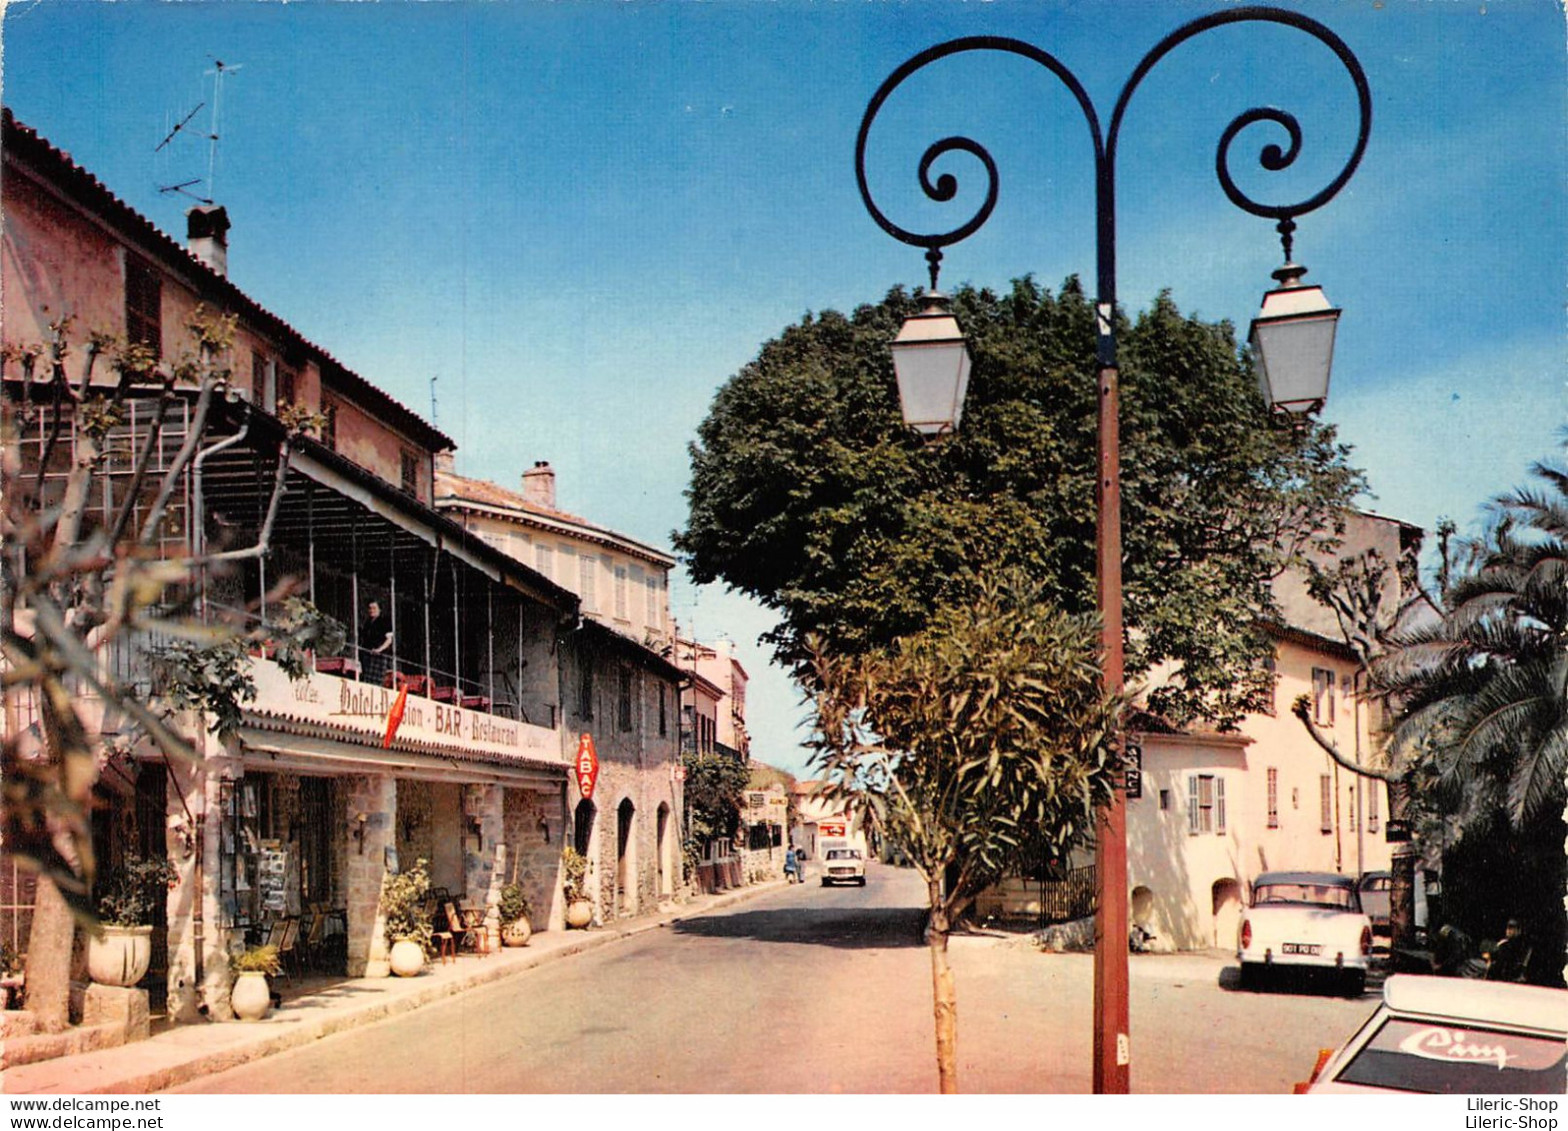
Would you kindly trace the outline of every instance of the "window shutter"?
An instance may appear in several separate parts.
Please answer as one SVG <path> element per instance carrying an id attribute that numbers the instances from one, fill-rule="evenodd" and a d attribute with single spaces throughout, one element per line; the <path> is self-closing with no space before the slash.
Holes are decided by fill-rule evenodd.
<path id="1" fill-rule="evenodd" d="M 1216 812 L 1215 825 L 1215 833 L 1223 835 L 1226 831 L 1226 818 L 1225 785 L 1223 777 L 1215 776 L 1215 808 Z"/>
<path id="2" fill-rule="evenodd" d="M 1200 816 L 1199 779 L 1197 775 L 1189 775 L 1188 782 L 1189 789 L 1188 810 L 1188 827 L 1189 835 L 1197 835 L 1200 827 Z"/>

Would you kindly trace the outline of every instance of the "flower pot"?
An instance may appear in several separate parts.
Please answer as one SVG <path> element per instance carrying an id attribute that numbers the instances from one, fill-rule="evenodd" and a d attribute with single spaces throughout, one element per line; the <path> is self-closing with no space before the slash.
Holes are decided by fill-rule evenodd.
<path id="1" fill-rule="evenodd" d="M 254 1021 L 262 1019 L 268 1015 L 271 1005 L 270 987 L 266 975 L 258 971 L 246 971 L 238 974 L 231 992 L 231 1008 L 237 1018 L 243 1021 Z"/>
<path id="2" fill-rule="evenodd" d="M 402 977 L 410 977 L 419 974 L 423 969 L 425 960 L 423 949 L 416 940 L 404 938 L 394 942 L 390 952 L 390 962 L 392 973 Z"/>
<path id="3" fill-rule="evenodd" d="M 90 936 L 88 950 L 88 970 L 93 981 L 106 986 L 134 987 L 147 972 L 151 956 L 151 926 L 103 926 L 102 937 Z"/>
<path id="4" fill-rule="evenodd" d="M 592 922 L 593 914 L 593 906 L 591 902 L 585 899 L 578 899 L 570 902 L 567 907 L 565 917 L 566 925 L 570 928 L 580 929 L 585 928 Z"/>
<path id="5" fill-rule="evenodd" d="M 511 922 L 502 926 L 501 939 L 503 945 L 510 947 L 520 947 L 527 944 L 532 934 L 531 925 L 526 916 L 522 916 Z"/>

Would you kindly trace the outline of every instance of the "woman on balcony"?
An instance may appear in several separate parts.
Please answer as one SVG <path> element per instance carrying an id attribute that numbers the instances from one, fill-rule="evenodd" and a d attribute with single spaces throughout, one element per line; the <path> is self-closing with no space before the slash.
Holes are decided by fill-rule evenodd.
<path id="1" fill-rule="evenodd" d="M 389 669 L 390 651 L 393 644 L 393 636 L 390 618 L 384 614 L 378 601 L 372 600 L 367 605 L 368 618 L 361 628 L 360 635 L 361 660 L 365 681 L 378 685 L 383 683 Z"/>

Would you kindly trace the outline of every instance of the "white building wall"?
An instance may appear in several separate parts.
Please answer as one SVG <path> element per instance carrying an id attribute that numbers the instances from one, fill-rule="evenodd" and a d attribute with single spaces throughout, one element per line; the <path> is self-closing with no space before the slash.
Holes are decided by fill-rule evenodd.
<path id="1" fill-rule="evenodd" d="M 1354 663 L 1319 649 L 1285 640 L 1278 645 L 1276 712 L 1248 716 L 1237 735 L 1145 735 L 1143 798 L 1128 801 L 1129 888 L 1133 921 L 1151 927 L 1162 945 L 1181 949 L 1232 948 L 1240 904 L 1259 872 L 1288 869 L 1352 874 L 1389 867 L 1391 854 L 1386 838 L 1387 787 L 1336 767 L 1289 709 L 1298 695 L 1313 693 L 1313 668 L 1334 672 L 1334 722 L 1320 724 L 1348 756 L 1371 750 L 1375 731 L 1369 710 L 1353 694 Z M 1210 777 L 1215 806 L 1192 832 L 1192 777 Z M 1320 800 L 1322 778 L 1329 780 L 1330 803 L 1326 820 Z M 1274 815 L 1270 815 L 1269 772 L 1272 768 L 1276 780 Z M 1218 799 L 1223 789 L 1224 828 L 1219 827 Z M 1367 797 L 1376 793 L 1375 823 Z"/>

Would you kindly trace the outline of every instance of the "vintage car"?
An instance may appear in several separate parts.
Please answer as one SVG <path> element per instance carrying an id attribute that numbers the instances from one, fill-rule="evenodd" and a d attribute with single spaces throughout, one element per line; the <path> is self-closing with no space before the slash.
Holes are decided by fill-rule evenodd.
<path id="1" fill-rule="evenodd" d="M 1264 976 L 1288 968 L 1323 971 L 1335 975 L 1340 988 L 1352 997 L 1363 992 L 1373 941 L 1371 923 L 1360 907 L 1356 878 L 1330 873 L 1304 872 L 1277 872 L 1260 874 L 1252 885 L 1252 898 L 1239 926 L 1237 953 L 1243 988 L 1254 988 Z"/>
<path id="2" fill-rule="evenodd" d="M 1401 974 L 1390 976 L 1383 986 L 1383 1002 L 1340 1050 L 1322 1050 L 1310 1079 L 1295 1086 L 1296 1093 L 1375 1092 L 1443 1094 L 1563 1094 L 1568 1088 L 1568 990 L 1475 980 Z"/>
<path id="3" fill-rule="evenodd" d="M 864 886 L 866 882 L 865 863 L 862 852 L 857 848 L 829 848 L 826 852 L 821 880 L 822 886 L 839 883 L 854 883 Z"/>

